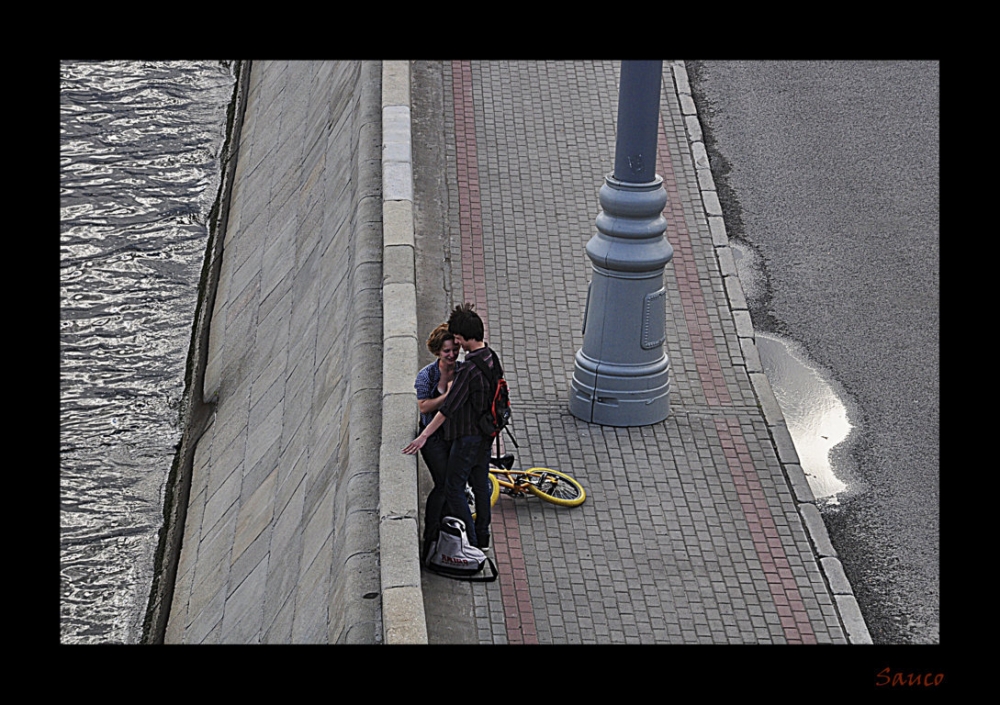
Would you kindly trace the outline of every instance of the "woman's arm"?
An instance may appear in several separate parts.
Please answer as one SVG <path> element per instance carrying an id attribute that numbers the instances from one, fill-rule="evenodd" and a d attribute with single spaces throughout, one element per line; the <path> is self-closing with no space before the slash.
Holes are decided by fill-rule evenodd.
<path id="1" fill-rule="evenodd" d="M 431 422 L 416 439 L 406 446 L 402 451 L 405 454 L 416 454 L 423 446 L 428 438 L 443 424 L 446 419 L 442 412 L 437 412 Z"/>
<path id="2" fill-rule="evenodd" d="M 453 379 L 448 385 L 445 391 L 439 396 L 434 398 L 418 399 L 418 407 L 421 414 L 429 414 L 436 411 L 441 407 L 445 400 L 453 382 Z"/>

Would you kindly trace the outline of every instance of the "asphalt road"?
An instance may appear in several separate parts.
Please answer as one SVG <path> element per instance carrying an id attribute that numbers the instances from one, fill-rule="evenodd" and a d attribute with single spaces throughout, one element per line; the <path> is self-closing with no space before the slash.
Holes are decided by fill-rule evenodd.
<path id="1" fill-rule="evenodd" d="M 797 342 L 816 366 L 825 371 L 844 395 L 853 429 L 847 440 L 833 451 L 832 459 L 847 478 L 848 489 L 823 514 L 876 644 L 940 643 L 939 454 L 939 66 L 937 62 L 778 62 L 706 61 L 687 64 L 730 237 L 747 248 L 762 283 L 752 302 L 755 327 Z"/>

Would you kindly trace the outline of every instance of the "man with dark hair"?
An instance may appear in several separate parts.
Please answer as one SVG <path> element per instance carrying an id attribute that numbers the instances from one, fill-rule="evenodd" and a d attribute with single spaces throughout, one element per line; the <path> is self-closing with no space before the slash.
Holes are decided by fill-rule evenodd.
<path id="1" fill-rule="evenodd" d="M 474 305 L 467 302 L 465 304 L 455 307 L 448 318 L 448 331 L 454 335 L 469 339 L 478 340 L 482 345 L 484 336 L 484 325 L 482 320 L 474 309 Z"/>
<path id="2" fill-rule="evenodd" d="M 466 361 L 457 371 L 444 403 L 431 421 L 416 439 L 403 449 L 403 453 L 415 454 L 438 428 L 444 425 L 445 440 L 451 443 L 445 482 L 445 492 L 448 512 L 465 523 L 470 543 L 484 549 L 488 547 L 491 515 L 490 502 L 489 455 L 492 438 L 481 433 L 479 425 L 480 418 L 489 407 L 493 391 L 492 384 L 472 361 L 478 357 L 491 371 L 494 366 L 492 353 L 484 342 L 484 323 L 469 302 L 454 308 L 448 320 L 448 328 L 459 345 L 467 352 Z M 476 516 L 474 523 L 465 495 L 466 483 L 471 484 L 475 496 Z"/>

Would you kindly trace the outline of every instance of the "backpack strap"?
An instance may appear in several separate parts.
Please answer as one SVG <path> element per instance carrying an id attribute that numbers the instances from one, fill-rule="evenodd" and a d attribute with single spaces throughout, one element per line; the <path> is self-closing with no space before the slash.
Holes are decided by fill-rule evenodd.
<path id="1" fill-rule="evenodd" d="M 485 564 L 479 573 L 470 576 L 441 571 L 437 566 L 430 564 L 428 566 L 433 572 L 458 580 L 472 582 L 493 582 L 497 580 L 498 576 L 498 569 L 492 558 L 487 555 Z M 489 569 L 488 574 L 486 571 L 487 565 Z"/>
<path id="2" fill-rule="evenodd" d="M 498 373 L 498 379 L 505 376 L 499 357 L 494 349 L 488 347 L 489 350 L 493 358 L 494 364 L 494 368 Z"/>
<path id="3" fill-rule="evenodd" d="M 497 383 L 499 379 L 504 377 L 503 369 L 499 357 L 492 348 L 488 348 L 493 358 L 494 364 L 494 370 L 492 373 L 483 361 L 476 357 L 472 358 L 471 360 L 481 372 L 485 378 L 491 381 L 492 387 L 491 397 L 496 394 Z M 504 429 L 515 447 L 520 447 L 507 425 Z M 498 456 L 499 454 L 499 438 L 500 434 L 498 432 L 497 437 Z"/>
<path id="4" fill-rule="evenodd" d="M 490 404 L 497 391 L 498 380 L 503 377 L 503 371 L 496 353 L 491 349 L 488 348 L 493 356 L 494 366 L 492 372 L 487 366 L 479 357 L 474 357 L 470 359 L 483 375 L 485 379 L 489 381 L 490 385 Z"/>
<path id="5" fill-rule="evenodd" d="M 497 379 L 504 378 L 505 376 L 499 357 L 494 349 L 490 348 L 489 349 L 493 357 L 495 368 L 493 368 L 499 372 Z M 515 447 L 520 447 L 519 446 L 510 429 L 510 425 L 506 425 L 504 429 L 510 439 L 513 443 Z M 498 453 L 499 456 L 499 432 L 497 435 Z M 494 395 L 496 392 L 496 380 L 494 383 Z"/>
<path id="6" fill-rule="evenodd" d="M 493 371 L 491 371 L 479 357 L 473 357 L 470 361 L 474 363 L 477 368 L 481 371 L 485 378 L 489 380 L 495 389 L 498 379 L 504 377 L 503 369 L 498 356 L 493 349 L 487 347 L 492 356 L 494 363 Z"/>
<path id="7" fill-rule="evenodd" d="M 492 558 L 491 559 L 488 555 L 486 559 L 491 572 L 491 577 L 484 576 L 478 579 L 474 578 L 473 581 L 484 582 L 492 582 L 496 580 L 498 576 L 498 571 L 497 567 Z"/>

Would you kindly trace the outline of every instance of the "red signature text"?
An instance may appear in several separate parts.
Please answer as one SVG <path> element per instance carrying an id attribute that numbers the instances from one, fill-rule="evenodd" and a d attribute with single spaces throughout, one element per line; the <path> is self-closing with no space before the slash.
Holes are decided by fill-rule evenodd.
<path id="1" fill-rule="evenodd" d="M 887 666 L 876 675 L 876 681 L 875 685 L 878 687 L 896 687 L 900 686 L 917 687 L 935 687 L 941 685 L 944 679 L 944 673 L 920 673 L 893 671 Z"/>

